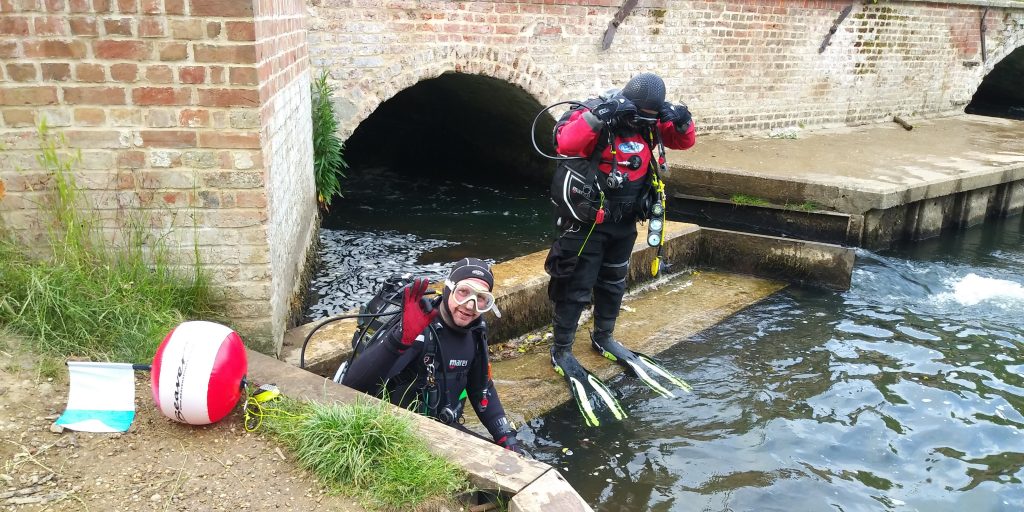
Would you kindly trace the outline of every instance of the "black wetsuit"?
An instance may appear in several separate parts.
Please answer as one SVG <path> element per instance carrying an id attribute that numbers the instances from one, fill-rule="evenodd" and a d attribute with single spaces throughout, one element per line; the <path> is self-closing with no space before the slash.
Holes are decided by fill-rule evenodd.
<path id="1" fill-rule="evenodd" d="M 460 396 L 465 389 L 480 420 L 497 443 L 513 432 L 489 375 L 486 360 L 479 355 L 481 350 L 486 351 L 486 326 L 480 318 L 465 329 L 448 325 L 439 315 L 432 323 L 433 329 L 426 328 L 407 350 L 400 342 L 402 328 L 400 322 L 381 336 L 382 342 L 373 344 L 355 358 L 344 376 L 342 384 L 378 396 L 386 393 L 391 403 L 432 417 L 461 430 L 473 433 L 461 426 L 464 400 Z M 427 393 L 426 379 L 428 373 L 424 357 L 428 355 L 428 343 L 434 346 L 436 393 Z M 431 331 L 437 334 L 436 341 L 428 341 Z"/>

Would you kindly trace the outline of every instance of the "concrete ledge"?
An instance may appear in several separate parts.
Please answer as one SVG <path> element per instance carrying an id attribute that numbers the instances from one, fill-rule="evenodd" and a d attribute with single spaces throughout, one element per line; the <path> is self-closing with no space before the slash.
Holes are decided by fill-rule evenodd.
<path id="1" fill-rule="evenodd" d="M 547 251 L 540 251 L 494 265 L 496 301 L 504 316 L 499 319 L 488 313 L 486 317 L 491 341 L 500 341 L 526 333 L 550 322 L 552 307 L 547 295 L 548 275 L 543 271 Z M 339 320 L 319 329 L 310 341 L 305 354 L 306 369 L 320 375 L 331 375 L 351 352 L 351 338 L 356 329 L 356 320 Z M 667 221 L 665 228 L 665 243 L 662 254 L 667 260 L 682 263 L 676 270 L 681 270 L 696 258 L 701 230 L 695 225 Z M 631 286 L 651 279 L 650 268 L 657 251 L 646 243 L 646 226 L 637 226 L 640 234 L 633 250 L 628 277 Z M 305 337 L 319 322 L 298 326 L 286 333 L 282 359 L 294 365 L 299 366 L 301 346 Z"/>
<path id="2" fill-rule="evenodd" d="M 850 287 L 855 255 L 852 249 L 829 244 L 706 228 L 701 228 L 700 263 L 722 270 L 796 282 L 805 285 L 818 286 L 839 290 L 846 290 Z"/>
<path id="3" fill-rule="evenodd" d="M 410 418 L 416 430 L 424 436 L 433 452 L 448 459 L 466 472 L 472 485 L 485 490 L 496 490 L 515 495 L 525 493 L 512 510 L 529 511 L 561 510 L 570 511 L 588 511 L 592 510 L 558 472 L 545 463 L 527 459 L 488 442 L 458 431 L 422 416 L 394 406 L 394 412 Z M 329 403 L 353 403 L 359 400 L 377 400 L 369 396 L 297 368 L 292 365 L 248 349 L 248 380 L 255 382 L 276 384 L 284 394 L 292 398 Z"/>

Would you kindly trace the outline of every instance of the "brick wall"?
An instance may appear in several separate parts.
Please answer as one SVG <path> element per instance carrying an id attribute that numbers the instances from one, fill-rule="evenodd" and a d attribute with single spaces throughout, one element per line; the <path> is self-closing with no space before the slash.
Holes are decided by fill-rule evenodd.
<path id="1" fill-rule="evenodd" d="M 826 1 L 643 1 L 618 29 L 611 49 L 600 51 L 601 37 L 621 2 L 549 0 L 463 2 L 392 0 L 382 2 L 311 0 L 310 52 L 313 66 L 328 69 L 341 90 L 337 103 L 342 114 L 342 134 L 349 135 L 378 105 L 402 89 L 446 71 L 477 73 L 504 79 L 527 90 L 542 104 L 587 96 L 624 83 L 633 74 L 643 69 L 658 72 L 666 79 L 670 98 L 688 102 L 702 131 L 765 131 L 798 125 L 813 126 L 889 121 L 893 115 L 941 115 L 962 111 L 991 65 L 1024 42 L 1024 5 L 1001 2 L 857 2 L 823 54 L 817 49 L 848 0 Z M 981 3 L 993 6 L 986 17 L 987 63 L 979 54 Z"/>
<path id="2" fill-rule="evenodd" d="M 256 48 L 262 123 L 261 129 L 267 181 L 266 188 L 271 218 L 276 221 L 269 225 L 268 242 L 273 276 L 269 289 L 271 330 L 280 340 L 289 320 L 301 310 L 300 299 L 306 282 L 301 277 L 313 255 L 309 253 L 318 228 L 312 156 L 312 134 L 309 61 L 306 44 L 306 7 L 303 0 L 255 0 L 255 26 Z"/>
<path id="3" fill-rule="evenodd" d="M 302 25 L 293 2 L 238 0 L 0 0 L 0 140 L 9 149 L 0 154 L 0 178 L 7 190 L 0 212 L 6 224 L 30 239 L 42 232 L 38 213 L 48 179 L 35 162 L 35 126 L 44 118 L 66 136 L 68 147 L 82 150 L 78 177 L 108 229 L 115 230 L 129 210 L 142 213 L 157 231 L 170 231 L 188 257 L 196 243 L 203 263 L 228 301 L 228 313 L 249 345 L 270 352 L 279 348 L 284 327 L 283 290 L 293 290 L 295 271 L 280 261 L 290 254 L 273 248 L 273 242 L 299 246 L 302 257 L 308 244 L 312 222 L 309 207 L 286 204 L 291 200 L 312 204 L 309 155 L 309 97 Z M 278 276 L 271 265 L 282 265 L 286 270 Z"/>

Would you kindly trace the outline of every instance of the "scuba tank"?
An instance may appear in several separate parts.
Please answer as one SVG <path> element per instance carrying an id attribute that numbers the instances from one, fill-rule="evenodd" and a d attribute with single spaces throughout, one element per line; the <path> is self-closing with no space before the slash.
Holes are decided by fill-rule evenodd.
<path id="1" fill-rule="evenodd" d="M 350 364 L 358 355 L 375 342 L 380 342 L 378 334 L 382 334 L 402 319 L 401 315 L 404 290 L 414 281 L 411 274 L 393 275 L 386 279 L 376 294 L 368 301 L 360 306 L 357 328 L 352 339 L 352 352 L 348 359 L 340 365 L 332 380 L 340 384 Z"/>

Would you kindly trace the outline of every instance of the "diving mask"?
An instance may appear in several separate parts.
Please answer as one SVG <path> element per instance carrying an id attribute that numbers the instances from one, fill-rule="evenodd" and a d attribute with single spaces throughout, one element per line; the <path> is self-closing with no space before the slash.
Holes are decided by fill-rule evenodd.
<path id="1" fill-rule="evenodd" d="M 482 313 L 493 310 L 495 316 L 500 318 L 501 314 L 496 305 L 494 297 L 492 293 L 481 287 L 476 286 L 469 280 L 454 283 L 450 280 L 445 280 L 445 286 L 451 290 L 451 297 L 453 297 L 457 305 L 461 306 L 472 300 L 474 304 L 474 308 L 478 313 Z"/>

